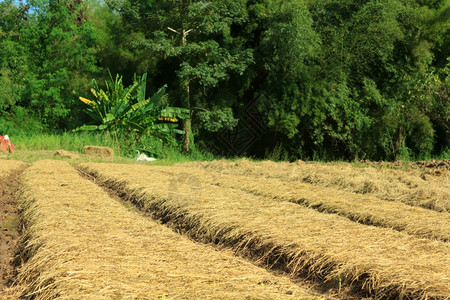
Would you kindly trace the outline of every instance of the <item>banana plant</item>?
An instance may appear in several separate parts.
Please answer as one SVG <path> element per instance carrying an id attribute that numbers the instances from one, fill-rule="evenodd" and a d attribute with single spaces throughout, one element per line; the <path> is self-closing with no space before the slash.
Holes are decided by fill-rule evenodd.
<path id="1" fill-rule="evenodd" d="M 124 87 L 122 77 L 117 75 L 114 81 L 110 73 L 110 80 L 106 82 L 106 90 L 100 89 L 95 79 L 93 81 L 93 87 L 91 91 L 95 99 L 91 100 L 80 96 L 81 101 L 88 105 L 86 112 L 92 119 L 92 124 L 86 124 L 74 130 L 76 131 L 83 130 L 89 131 L 100 130 L 106 130 L 116 133 L 123 133 L 127 134 L 133 131 L 139 136 L 142 134 L 148 134 L 159 138 L 167 142 L 175 142 L 173 134 L 184 134 L 184 131 L 178 129 L 178 120 L 181 119 L 189 118 L 189 110 L 178 107 L 170 107 L 165 104 L 167 96 L 166 91 L 166 86 L 161 87 L 152 97 L 146 99 L 146 83 L 147 75 L 146 73 L 139 77 L 135 76 L 133 84 L 128 87 Z"/>

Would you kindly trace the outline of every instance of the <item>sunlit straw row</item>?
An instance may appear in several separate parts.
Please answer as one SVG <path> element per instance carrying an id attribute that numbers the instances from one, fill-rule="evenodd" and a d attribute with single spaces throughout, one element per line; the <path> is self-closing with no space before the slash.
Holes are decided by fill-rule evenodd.
<path id="1" fill-rule="evenodd" d="M 391 297 L 405 296 L 417 299 L 434 298 L 446 298 L 450 293 L 450 246 L 446 243 L 415 238 L 406 234 L 389 229 L 358 224 L 338 215 L 321 213 L 293 203 L 273 201 L 237 190 L 204 184 L 200 179 L 185 173 L 174 176 L 158 172 L 156 167 L 96 164 L 84 164 L 83 169 L 96 175 L 97 179 L 119 190 L 137 203 L 142 209 L 149 210 L 180 227 L 187 229 L 193 237 L 230 245 L 237 251 L 250 252 L 264 260 L 271 261 L 277 257 L 282 258 L 285 265 L 293 274 L 307 273 L 346 284 L 351 284 L 378 297 L 385 295 Z"/>
<path id="2" fill-rule="evenodd" d="M 14 170 L 17 170 L 24 167 L 26 164 L 20 161 L 14 160 L 0 160 L 0 178 L 4 179 L 5 178 L 11 174 Z"/>
<path id="3" fill-rule="evenodd" d="M 244 175 L 262 178 L 273 178 L 288 181 L 307 183 L 324 187 L 334 187 L 345 191 L 375 196 L 385 200 L 402 202 L 409 205 L 418 206 L 442 212 L 450 212 L 450 172 L 443 170 L 439 176 L 426 175 L 416 170 L 407 171 L 388 169 L 377 169 L 372 167 L 360 168 L 353 167 L 349 164 L 331 164 L 309 163 L 302 162 L 294 163 L 264 161 L 255 163 L 247 160 L 232 162 L 222 160 L 220 161 L 187 164 L 187 166 L 201 167 L 207 170 L 213 170 L 222 174 Z"/>
<path id="4" fill-rule="evenodd" d="M 273 200 L 280 201 L 289 201 L 329 213 L 335 213 L 361 223 L 383 227 L 392 228 L 420 237 L 450 241 L 450 215 L 419 207 L 407 205 L 401 202 L 383 200 L 370 195 L 362 195 L 340 190 L 334 187 L 323 187 L 300 182 L 286 181 L 270 178 L 263 179 L 249 176 L 224 174 L 190 166 L 179 165 L 168 167 L 157 167 L 158 170 L 178 177 L 184 175 L 202 182 L 230 188 L 237 189 Z"/>
<path id="5" fill-rule="evenodd" d="M 26 246 L 23 253 L 28 259 L 21 269 L 14 290 L 20 290 L 24 298 L 43 299 L 243 299 L 291 299 L 315 298 L 283 277 L 277 277 L 229 253 L 219 252 L 208 246 L 197 244 L 161 225 L 128 209 L 89 180 L 83 179 L 73 167 L 62 161 L 39 161 L 24 172 L 21 202 L 26 228 Z"/>

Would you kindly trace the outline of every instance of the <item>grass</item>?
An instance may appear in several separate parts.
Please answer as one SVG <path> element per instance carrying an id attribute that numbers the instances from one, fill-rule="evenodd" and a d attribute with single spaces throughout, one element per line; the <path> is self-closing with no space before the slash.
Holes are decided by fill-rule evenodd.
<path id="1" fill-rule="evenodd" d="M 137 149 L 146 149 L 161 156 L 163 158 L 153 163 L 157 165 L 171 165 L 179 163 L 203 160 L 207 162 L 218 158 L 210 153 L 195 149 L 188 155 L 182 152 L 180 146 L 175 147 L 166 145 L 156 138 L 144 136 L 138 143 L 134 138 L 122 139 L 113 138 L 108 132 L 71 132 L 45 133 L 40 129 L 35 132 L 28 130 L 11 130 L 10 140 L 16 145 L 16 151 L 17 155 L 12 155 L 10 158 L 31 162 L 41 159 L 48 159 L 52 158 L 52 153 L 47 151 L 63 150 L 80 153 L 85 145 L 107 146 L 114 149 L 116 159 L 113 161 L 123 163 L 130 163 L 134 161 L 138 154 Z M 284 161 L 288 159 L 283 153 L 280 144 L 271 151 L 266 153 L 266 159 L 276 161 Z M 442 153 L 437 159 L 450 159 L 450 149 Z M 353 166 L 359 166 L 364 167 L 368 165 L 357 162 L 353 162 Z M 333 161 L 332 164 L 346 164 L 342 161 Z M 234 161 L 240 158 L 235 157 L 227 160 Z M 262 161 L 257 159 L 247 158 L 251 161 Z M 405 162 L 402 167 L 408 168 L 408 164 Z M 324 160 L 320 160 L 317 155 L 316 159 L 320 162 L 325 162 Z"/>
<path id="2" fill-rule="evenodd" d="M 450 292 L 449 247 L 447 243 L 418 238 L 391 229 L 358 224 L 338 215 L 322 213 L 293 203 L 273 201 L 237 190 L 204 184 L 200 178 L 184 173 L 173 175 L 156 172 L 160 167 L 129 166 L 106 164 L 86 164 L 82 166 L 100 181 L 115 189 L 142 209 L 150 212 L 176 228 L 189 232 L 194 239 L 230 246 L 238 253 L 254 255 L 258 261 L 281 266 L 294 275 L 321 278 L 334 282 L 343 288 L 351 287 L 377 298 L 394 298 L 402 297 L 420 299 L 434 298 L 438 299 L 447 297 Z M 274 171 L 274 166 L 267 170 Z"/>
<path id="3" fill-rule="evenodd" d="M 103 146 L 112 148 L 115 154 L 113 161 L 123 163 L 133 163 L 138 155 L 137 149 L 146 149 L 163 157 L 152 164 L 161 165 L 170 165 L 178 163 L 201 160 L 211 160 L 215 158 L 210 154 L 195 150 L 188 155 L 184 154 L 179 148 L 163 144 L 160 140 L 150 137 L 144 137 L 138 144 L 134 139 L 122 140 L 116 139 L 107 133 L 85 132 L 41 133 L 32 134 L 19 132 L 16 136 L 10 136 L 12 143 L 15 144 L 15 153 L 11 155 L 3 155 L 3 158 L 14 159 L 29 162 L 34 162 L 41 159 L 65 159 L 63 158 L 54 158 L 53 155 L 55 150 L 64 150 L 80 154 L 85 145 Z M 74 160 L 73 163 L 78 163 L 84 161 L 112 161 L 107 159 L 90 158 L 86 156 L 81 156 L 79 160 Z"/>
<path id="4" fill-rule="evenodd" d="M 21 135 L 10 137 L 16 146 L 15 150 L 25 150 L 29 151 L 32 150 L 36 151 L 41 150 L 55 150 L 62 149 L 74 152 L 81 152 L 85 145 L 91 145 L 113 147 L 115 146 L 111 138 L 103 134 L 96 134 L 85 132 L 76 133 L 66 132 L 60 133 L 62 134 L 42 133 Z"/>

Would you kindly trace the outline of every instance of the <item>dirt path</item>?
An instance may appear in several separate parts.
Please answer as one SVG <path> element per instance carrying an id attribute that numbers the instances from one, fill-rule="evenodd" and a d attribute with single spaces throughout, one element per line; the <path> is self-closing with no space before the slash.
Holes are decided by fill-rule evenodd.
<path id="1" fill-rule="evenodd" d="M 6 166 L 1 171 L 7 175 L 0 178 L 0 296 L 4 288 L 10 284 L 16 272 L 14 265 L 14 257 L 17 251 L 16 245 L 20 236 L 19 231 L 19 212 L 17 206 L 17 202 L 15 198 L 15 194 L 19 186 L 19 176 L 23 171 L 26 166 L 18 163 L 19 169 L 12 170 L 11 174 Z M 16 163 L 7 163 L 8 166 L 15 167 Z"/>

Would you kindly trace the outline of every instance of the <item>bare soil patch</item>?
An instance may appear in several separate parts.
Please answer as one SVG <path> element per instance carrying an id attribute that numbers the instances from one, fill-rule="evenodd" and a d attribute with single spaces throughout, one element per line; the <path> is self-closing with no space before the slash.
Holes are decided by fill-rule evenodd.
<path id="1" fill-rule="evenodd" d="M 19 186 L 19 176 L 27 166 L 23 165 L 18 169 L 14 170 L 9 174 L 6 174 L 6 170 L 1 170 L 7 175 L 0 178 L 0 294 L 9 285 L 16 274 L 16 270 L 14 264 L 14 258 L 17 251 L 17 245 L 20 235 L 19 221 L 20 219 L 15 195 Z"/>

